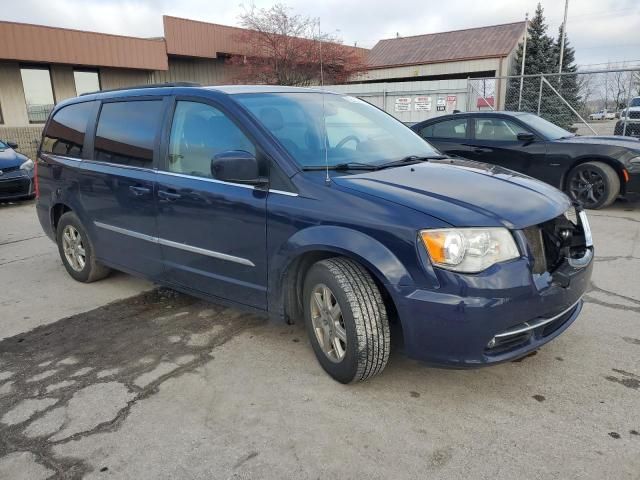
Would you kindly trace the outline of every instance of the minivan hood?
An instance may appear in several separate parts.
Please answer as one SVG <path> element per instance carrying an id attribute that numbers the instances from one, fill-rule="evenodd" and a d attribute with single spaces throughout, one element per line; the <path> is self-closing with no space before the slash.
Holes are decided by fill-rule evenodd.
<path id="1" fill-rule="evenodd" d="M 357 174 L 332 177 L 338 185 L 382 198 L 422 212 L 457 227 L 486 226 L 503 226 L 513 229 L 525 228 L 559 216 L 571 206 L 568 196 L 551 186 L 513 171 L 492 165 L 460 159 L 445 159 Z"/>

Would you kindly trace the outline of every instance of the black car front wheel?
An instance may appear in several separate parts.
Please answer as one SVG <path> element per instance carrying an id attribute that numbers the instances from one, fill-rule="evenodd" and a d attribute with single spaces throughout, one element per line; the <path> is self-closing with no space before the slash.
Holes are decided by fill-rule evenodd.
<path id="1" fill-rule="evenodd" d="M 607 164 L 600 162 L 586 162 L 575 167 L 570 171 L 567 182 L 567 192 L 572 199 L 581 203 L 585 208 L 592 209 L 598 209 L 603 208 L 611 204 L 616 199 L 620 192 L 620 180 L 615 170 Z"/>

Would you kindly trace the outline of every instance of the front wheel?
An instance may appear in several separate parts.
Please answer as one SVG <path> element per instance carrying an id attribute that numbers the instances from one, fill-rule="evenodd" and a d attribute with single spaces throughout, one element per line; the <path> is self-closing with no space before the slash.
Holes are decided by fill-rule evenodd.
<path id="1" fill-rule="evenodd" d="M 323 369 L 336 380 L 342 383 L 350 383 L 366 379 L 379 373 L 385 368 L 390 353 L 390 334 L 386 308 L 379 290 L 369 273 L 359 264 L 345 258 L 336 257 L 320 261 L 312 266 L 306 277 L 304 285 L 304 311 L 306 328 L 316 356 Z"/>
<path id="2" fill-rule="evenodd" d="M 598 209 L 603 208 L 611 204 L 616 199 L 620 192 L 620 180 L 615 170 L 607 164 L 600 162 L 586 162 L 575 167 L 570 171 L 567 182 L 567 192 L 571 198 L 580 202 L 585 208 L 592 209 Z"/>

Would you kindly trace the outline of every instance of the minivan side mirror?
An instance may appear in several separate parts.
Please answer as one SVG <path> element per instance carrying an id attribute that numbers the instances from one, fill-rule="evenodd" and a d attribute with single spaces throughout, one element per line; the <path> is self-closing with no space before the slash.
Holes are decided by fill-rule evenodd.
<path id="1" fill-rule="evenodd" d="M 11 141 L 7 141 L 6 144 L 12 149 L 18 149 L 19 145 L 15 142 Z"/>
<path id="2" fill-rule="evenodd" d="M 215 155 L 211 161 L 211 174 L 214 179 L 232 183 L 237 183 L 253 185 L 264 185 L 268 183 L 268 179 L 260 176 L 258 161 L 254 155 L 246 151 L 240 150 L 229 150 Z"/>
<path id="3" fill-rule="evenodd" d="M 517 138 L 519 141 L 526 142 L 533 142 L 536 138 L 534 134 L 529 132 L 522 132 L 517 134 Z"/>

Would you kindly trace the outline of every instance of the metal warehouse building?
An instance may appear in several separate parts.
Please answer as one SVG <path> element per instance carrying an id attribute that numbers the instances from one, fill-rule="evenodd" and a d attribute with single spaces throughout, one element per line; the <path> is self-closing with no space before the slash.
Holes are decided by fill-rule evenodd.
<path id="1" fill-rule="evenodd" d="M 455 109 L 464 110 L 467 104 L 468 79 L 508 75 L 511 70 L 518 44 L 525 38 L 526 22 L 513 23 L 446 32 L 380 40 L 368 54 L 367 70 L 355 78 L 352 84 L 331 86 L 332 90 L 347 93 L 363 98 L 408 123 L 416 122 L 449 112 Z M 496 87 L 494 102 L 498 109 L 504 108 L 506 92 L 501 90 L 499 83 Z"/>

